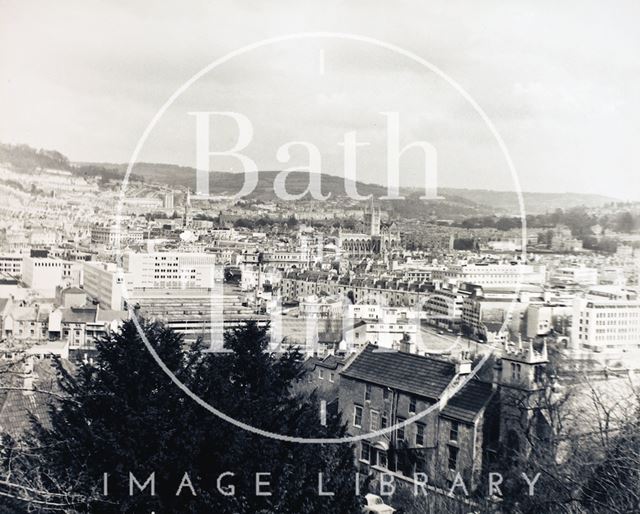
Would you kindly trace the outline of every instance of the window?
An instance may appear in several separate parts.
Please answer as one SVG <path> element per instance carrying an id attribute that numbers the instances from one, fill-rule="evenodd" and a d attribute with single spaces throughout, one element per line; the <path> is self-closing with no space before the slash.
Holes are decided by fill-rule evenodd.
<path id="1" fill-rule="evenodd" d="M 384 429 L 388 427 L 388 413 L 384 411 L 381 417 L 381 428 Z"/>
<path id="2" fill-rule="evenodd" d="M 360 459 L 364 461 L 369 462 L 370 460 L 370 452 L 371 454 L 370 448 L 370 444 L 365 441 L 364 440 L 361 444 L 361 450 Z"/>
<path id="3" fill-rule="evenodd" d="M 543 367 L 539 365 L 540 366 L 535 366 L 534 371 L 534 381 L 537 383 L 543 383 L 544 369 Z"/>
<path id="4" fill-rule="evenodd" d="M 329 376 L 329 382 L 334 383 L 335 375 L 332 371 Z"/>
<path id="5" fill-rule="evenodd" d="M 511 363 L 511 367 L 513 379 L 516 381 L 520 381 L 521 377 L 521 365 L 516 363 Z"/>
<path id="6" fill-rule="evenodd" d="M 356 427 L 362 427 L 362 417 L 363 409 L 361 406 L 355 405 L 354 408 L 354 412 L 353 425 Z"/>
<path id="7" fill-rule="evenodd" d="M 417 422 L 416 427 L 416 439 L 415 444 L 418 446 L 424 446 L 425 444 L 425 425 Z"/>
<path id="8" fill-rule="evenodd" d="M 373 431 L 378 430 L 380 421 L 379 412 L 375 410 L 371 410 L 370 413 L 370 430 Z"/>
<path id="9" fill-rule="evenodd" d="M 449 470 L 454 471 L 457 469 L 458 449 L 457 447 L 453 446 L 448 446 L 448 466 Z"/>
<path id="10" fill-rule="evenodd" d="M 377 464 L 381 467 L 386 468 L 388 467 L 387 454 L 385 451 L 380 450 L 379 452 L 378 450 L 378 460 Z"/>
<path id="11" fill-rule="evenodd" d="M 320 380 L 324 380 L 324 371 L 323 369 L 319 369 L 318 375 Z"/>
<path id="12" fill-rule="evenodd" d="M 416 413 L 416 407 L 417 409 L 416 403 L 417 405 L 416 399 L 415 397 L 411 397 L 410 400 L 409 409 L 409 413 Z"/>
<path id="13" fill-rule="evenodd" d="M 405 427 L 403 426 L 399 426 L 397 430 L 397 439 L 402 442 L 405 438 Z M 397 418 L 397 423 L 400 424 L 405 422 L 405 418 Z"/>
<path id="14" fill-rule="evenodd" d="M 365 402 L 370 402 L 371 400 L 371 385 L 369 384 L 365 384 L 365 389 L 364 398 Z"/>
<path id="15" fill-rule="evenodd" d="M 458 436 L 459 424 L 457 421 L 451 421 L 450 430 L 450 440 L 452 441 L 456 441 L 458 440 Z"/>

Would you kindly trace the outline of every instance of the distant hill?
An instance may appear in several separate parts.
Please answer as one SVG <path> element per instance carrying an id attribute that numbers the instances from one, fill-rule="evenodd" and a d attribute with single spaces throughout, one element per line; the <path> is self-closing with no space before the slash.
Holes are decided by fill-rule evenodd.
<path id="1" fill-rule="evenodd" d="M 564 210 L 580 206 L 591 207 L 598 207 L 608 203 L 620 201 L 618 199 L 598 194 L 568 193 L 550 193 L 524 192 L 523 197 L 526 213 L 539 214 L 554 211 L 559 208 Z M 445 196 L 451 194 L 474 201 L 480 204 L 493 207 L 496 211 L 515 215 L 519 215 L 520 210 L 517 196 L 514 192 L 470 189 L 443 188 L 438 192 Z"/>
<path id="2" fill-rule="evenodd" d="M 422 193 L 403 189 L 400 194 L 407 197 L 407 201 L 382 201 L 383 208 L 403 217 L 420 219 L 431 218 L 457 219 L 462 217 L 492 214 L 493 209 L 457 195 L 452 191 L 446 198 L 425 202 L 418 199 Z M 132 173 L 144 178 L 147 183 L 155 182 L 178 188 L 189 188 L 193 191 L 196 187 L 196 172 L 194 168 L 163 164 L 143 163 L 135 163 Z M 211 172 L 209 195 L 231 195 L 240 191 L 244 182 L 244 174 L 224 172 Z M 276 177 L 280 171 L 259 171 L 258 182 L 252 194 L 246 198 L 268 202 L 279 199 L 274 192 L 273 185 Z M 323 196 L 331 192 L 331 199 L 347 197 L 344 178 L 323 173 L 321 184 Z M 309 182 L 308 172 L 292 172 L 287 175 L 286 188 L 289 194 L 299 194 L 307 189 Z M 379 199 L 387 194 L 386 187 L 376 184 L 357 182 L 357 190 L 360 195 L 373 195 L 374 198 Z M 95 166 L 110 168 L 117 168 L 123 175 L 128 165 L 117 165 L 106 163 L 100 163 Z"/>
<path id="3" fill-rule="evenodd" d="M 518 197 L 514 192 L 471 189 L 441 188 L 437 191 L 446 201 L 459 205 L 462 214 L 469 214 L 473 211 L 477 212 L 515 215 L 519 215 Z M 547 193 L 525 192 L 523 196 L 526 212 L 533 214 L 551 212 L 559 208 L 564 209 L 580 206 L 596 207 L 619 200 L 604 195 L 573 193 Z M 166 164 L 136 163 L 133 172 L 151 182 L 157 182 L 176 187 L 188 187 L 195 190 L 196 173 L 194 168 Z M 215 195 L 232 194 L 240 190 L 244 179 L 242 174 L 223 172 L 212 172 L 210 178 L 210 194 Z M 278 171 L 260 171 L 259 181 L 252 197 L 267 201 L 275 198 L 273 191 L 273 182 Z M 322 190 L 325 195 L 329 191 L 335 196 L 345 195 L 343 177 L 325 174 L 322 178 Z M 308 185 L 307 172 L 294 172 L 289 175 L 287 182 L 287 191 L 293 194 L 302 192 Z M 377 198 L 386 195 L 386 188 L 382 185 L 358 182 L 357 187 L 358 192 L 363 195 L 373 194 Z M 403 195 L 416 198 L 423 193 L 405 188 Z M 124 173 L 127 165 L 102 164 L 106 167 L 117 167 Z"/>
<path id="4" fill-rule="evenodd" d="M 0 143 L 0 163 L 8 163 L 20 170 L 28 170 L 38 168 L 44 168 L 66 170 L 70 170 L 70 163 L 68 158 L 57 151 L 31 148 L 27 145 L 12 145 Z"/>
<path id="5" fill-rule="evenodd" d="M 438 192 L 444 199 L 426 202 L 419 200 L 421 192 L 415 189 L 404 189 L 402 193 L 409 200 L 404 202 L 385 202 L 385 207 L 405 217 L 453 219 L 468 216 L 495 214 L 519 215 L 517 195 L 511 192 L 471 189 L 441 188 Z M 38 150 L 25 145 L 0 144 L 0 163 L 8 163 L 18 169 L 26 171 L 37 168 L 47 168 L 69 170 L 82 176 L 99 176 L 106 180 L 118 180 L 123 177 L 128 165 L 109 163 L 71 163 L 67 157 L 54 150 Z M 528 193 L 523 193 L 526 213 L 537 214 L 579 206 L 595 207 L 618 200 L 601 195 L 573 193 Z M 195 191 L 196 173 L 194 168 L 170 164 L 152 163 L 135 163 L 131 179 L 164 185 L 175 188 L 188 188 Z M 211 172 L 210 177 L 210 195 L 232 195 L 240 190 L 244 180 L 244 174 L 224 172 Z M 277 199 L 273 190 L 273 183 L 279 171 L 260 171 L 257 186 L 250 197 L 264 201 Z M 322 190 L 324 194 L 331 192 L 334 199 L 346 196 L 343 178 L 325 173 L 322 178 Z M 293 172 L 287 178 L 287 192 L 297 194 L 305 190 L 308 184 L 307 172 Z M 376 199 L 386 195 L 386 188 L 382 185 L 358 182 L 357 189 L 362 196 L 372 194 Z"/>

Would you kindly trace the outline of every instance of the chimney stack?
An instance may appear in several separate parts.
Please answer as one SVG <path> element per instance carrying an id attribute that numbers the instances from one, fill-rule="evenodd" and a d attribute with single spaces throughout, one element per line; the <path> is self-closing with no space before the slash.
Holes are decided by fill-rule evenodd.
<path id="1" fill-rule="evenodd" d="M 459 360 L 457 360 L 455 367 L 455 371 L 457 376 L 467 375 L 471 373 L 472 363 L 469 357 L 469 352 L 464 351 L 461 352 Z"/>
<path id="2" fill-rule="evenodd" d="M 28 355 L 25 360 L 23 367 L 23 395 L 33 395 L 34 391 L 34 382 L 35 378 L 34 367 L 34 359 L 33 355 Z"/>

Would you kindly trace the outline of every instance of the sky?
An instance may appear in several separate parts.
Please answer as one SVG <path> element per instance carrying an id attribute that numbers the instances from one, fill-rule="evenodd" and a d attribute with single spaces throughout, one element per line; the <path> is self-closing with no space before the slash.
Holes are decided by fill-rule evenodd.
<path id="1" fill-rule="evenodd" d="M 598 193 L 625 200 L 640 200 L 637 142 L 640 138 L 640 33 L 637 29 L 640 2 L 622 0 L 608 5 L 600 1 L 475 1 L 385 2 L 328 0 L 323 2 L 127 1 L 64 0 L 59 2 L 0 0 L 0 142 L 28 144 L 35 147 L 59 150 L 74 161 L 128 162 L 143 132 L 165 102 L 196 73 L 228 53 L 264 39 L 293 33 L 330 32 L 364 36 L 403 48 L 442 71 L 483 110 L 505 142 L 523 191 Z M 339 144 L 346 132 L 356 131 L 358 141 L 370 144 L 357 149 L 357 180 L 385 184 L 388 176 L 385 112 L 399 113 L 401 147 L 418 140 L 433 146 L 438 160 L 427 168 L 420 148 L 403 153 L 400 163 L 400 185 L 420 187 L 427 173 L 437 176 L 437 186 L 510 190 L 518 187 L 494 134 L 470 102 L 441 75 L 396 52 L 355 39 L 310 37 L 269 44 L 239 55 L 203 75 L 168 107 L 143 144 L 139 160 L 196 166 L 195 111 L 239 112 L 251 122 L 254 137 L 242 151 L 261 169 L 305 168 L 309 160 L 305 149 L 294 145 L 288 159 L 278 159 L 278 148 L 289 142 L 309 141 L 320 151 L 322 172 L 344 175 L 344 150 Z M 215 118 L 211 127 L 211 149 L 226 150 L 236 142 L 237 128 L 230 119 Z M 237 158 L 212 158 L 211 168 L 228 171 L 243 170 Z"/>

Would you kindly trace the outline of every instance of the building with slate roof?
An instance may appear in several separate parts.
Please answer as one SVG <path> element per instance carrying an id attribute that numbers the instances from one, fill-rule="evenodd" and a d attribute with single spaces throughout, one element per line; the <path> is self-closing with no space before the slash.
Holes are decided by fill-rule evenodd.
<path id="1" fill-rule="evenodd" d="M 349 358 L 348 356 L 330 354 L 323 357 L 317 356 L 311 356 L 306 360 L 304 365 L 306 372 L 304 376 L 304 380 L 300 388 L 309 392 L 314 391 L 321 400 L 325 400 L 329 404 L 334 404 L 337 406 L 338 394 L 340 383 L 340 372 L 345 365 Z"/>
<path id="2" fill-rule="evenodd" d="M 107 309 L 103 309 L 98 305 L 80 307 L 58 308 L 50 314 L 48 327 L 50 338 L 55 339 L 61 339 L 68 342 L 72 350 L 92 350 L 97 339 L 117 329 L 128 317 L 127 311 L 118 311 Z"/>
<path id="3" fill-rule="evenodd" d="M 288 303 L 297 301 L 306 296 L 324 293 L 330 295 L 340 295 L 358 303 L 373 302 L 380 302 L 390 306 L 407 306 L 422 305 L 428 298 L 432 288 L 431 284 L 424 282 L 405 282 L 394 280 L 381 280 L 366 276 L 356 276 L 350 277 L 346 275 L 337 276 L 325 273 L 297 272 L 289 272 L 282 277 L 281 284 L 281 293 L 284 301 Z"/>
<path id="4" fill-rule="evenodd" d="M 496 397 L 494 385 L 474 378 L 467 380 L 471 365 L 467 360 L 458 363 L 402 352 L 391 352 L 369 344 L 345 365 L 340 374 L 339 405 L 350 435 L 376 434 L 356 443 L 356 462 L 362 473 L 375 473 L 390 472 L 409 481 L 417 472 L 426 473 L 431 484 L 449 487 L 458 472 L 471 490 L 479 485 L 485 455 L 490 447 L 494 447 L 498 432 L 495 418 L 488 415 L 490 405 Z"/>
<path id="5" fill-rule="evenodd" d="M 47 339 L 47 326 L 49 314 L 51 310 L 51 304 L 45 303 L 35 303 L 32 305 L 26 306 L 14 304 L 4 317 L 2 327 L 2 337 L 12 338 L 18 340 L 26 340 L 35 341 Z"/>
<path id="6" fill-rule="evenodd" d="M 13 360 L 13 367 L 8 370 L 13 371 L 11 375 L 10 388 L 0 395 L 0 434 L 7 434 L 16 440 L 20 440 L 32 429 L 34 420 L 45 428 L 51 428 L 50 415 L 51 408 L 60 400 L 64 393 L 59 384 L 57 377 L 57 371 L 51 360 L 45 355 L 32 352 L 25 360 Z M 71 365 L 66 361 L 62 361 L 67 371 L 71 371 Z"/>

